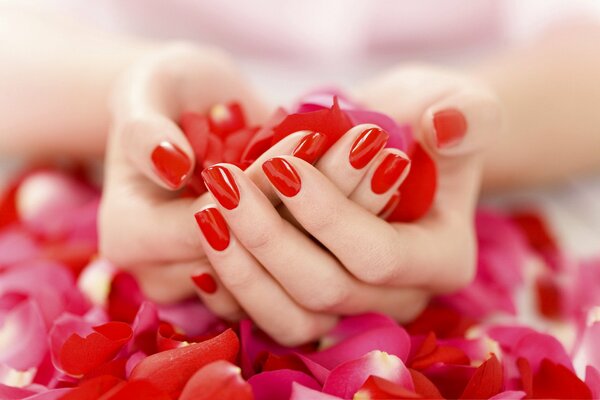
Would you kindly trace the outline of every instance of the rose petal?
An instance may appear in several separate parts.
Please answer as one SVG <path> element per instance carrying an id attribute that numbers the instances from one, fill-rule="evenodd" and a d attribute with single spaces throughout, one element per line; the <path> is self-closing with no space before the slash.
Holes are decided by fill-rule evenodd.
<path id="1" fill-rule="evenodd" d="M 198 370 L 189 380 L 185 386 L 178 400 L 200 400 L 204 399 L 209 400 L 215 399 L 226 400 L 253 400 L 252 386 L 241 377 L 241 372 L 240 368 L 226 361 L 220 360 L 211 363 Z"/>
<path id="2" fill-rule="evenodd" d="M 498 394 L 503 390 L 503 373 L 502 366 L 495 355 L 493 353 L 490 358 L 481 365 L 477 369 L 467 384 L 465 389 L 460 397 L 462 399 L 474 399 L 489 398 Z"/>
<path id="3" fill-rule="evenodd" d="M 318 391 L 314 389 L 308 388 L 296 382 L 292 383 L 292 392 L 289 400 L 341 400 L 341 397 L 334 396 Z"/>
<path id="4" fill-rule="evenodd" d="M 93 327 L 94 332 L 91 333 L 84 338 L 76 333 L 72 334 L 65 342 L 60 350 L 59 357 L 60 363 L 63 371 L 72 376 L 78 376 L 86 374 L 102 364 L 114 358 L 120 350 L 132 337 L 132 329 L 125 323 L 113 321 L 99 326 Z"/>
<path id="5" fill-rule="evenodd" d="M 363 316 L 347 318 L 340 323 L 340 327 L 333 330 L 334 331 L 323 340 L 324 345 L 335 344 L 321 351 L 304 355 L 327 369 L 332 369 L 344 362 L 358 358 L 374 350 L 379 350 L 396 356 L 403 360 L 407 359 L 410 349 L 410 338 L 404 329 L 388 318 L 371 314 Z"/>
<path id="6" fill-rule="evenodd" d="M 547 359 L 543 359 L 540 364 L 538 370 L 533 377 L 533 398 L 575 399 L 592 399 L 592 393 L 585 383 L 578 378 L 571 370 L 563 365 L 557 364 Z"/>
<path id="7" fill-rule="evenodd" d="M 428 379 L 425 375 L 420 372 L 413 369 L 409 369 L 414 386 L 415 393 L 420 394 L 423 398 L 432 399 L 443 399 L 442 395 L 432 381 Z"/>
<path id="8" fill-rule="evenodd" d="M 585 374 L 585 383 L 590 389 L 592 393 L 592 397 L 596 399 L 600 397 L 600 372 L 595 368 L 591 366 L 587 366 Z"/>
<path id="9" fill-rule="evenodd" d="M 367 399 L 415 399 L 422 398 L 420 395 L 388 380 L 375 376 L 370 376 L 359 390 L 354 396 L 354 398 Z"/>
<path id="10" fill-rule="evenodd" d="M 400 196 L 400 200 L 397 206 L 387 219 L 388 221 L 399 222 L 409 222 L 417 220 L 423 217 L 429 210 L 432 206 L 436 191 L 437 183 L 437 170 L 434 162 L 424 149 L 416 142 L 413 149 L 407 153 L 411 161 L 411 168 L 409 173 L 399 190 Z"/>
<path id="11" fill-rule="evenodd" d="M 522 391 L 504 391 L 492 397 L 490 397 L 490 400 L 520 400 L 526 398 L 526 393 Z"/>
<path id="12" fill-rule="evenodd" d="M 46 329 L 39 308 L 35 302 L 29 299 L 15 306 L 7 315 L 0 327 L 0 365 L 4 364 L 9 367 L 21 371 L 25 371 L 31 368 L 37 368 L 42 361 L 48 349 L 46 338 Z"/>
<path id="13" fill-rule="evenodd" d="M 218 336 L 205 341 L 180 348 L 157 353 L 144 359 L 135 367 L 131 373 L 130 379 L 145 379 L 164 390 L 171 396 L 175 398 L 179 395 L 189 378 L 200 368 L 216 360 L 223 360 L 234 362 L 239 349 L 239 340 L 233 331 L 229 329 Z"/>
<path id="14" fill-rule="evenodd" d="M 227 104 L 217 104 L 211 107 L 208 114 L 208 119 L 211 133 L 214 133 L 220 136 L 225 137 L 244 128 L 246 124 L 245 116 L 242 108 L 240 104 L 236 102 L 231 102 Z"/>
<path id="15" fill-rule="evenodd" d="M 301 372 L 292 370 L 278 370 L 276 371 L 267 371 L 253 376 L 247 381 L 252 387 L 255 400 L 286 400 L 290 398 L 292 390 L 292 386 L 294 382 L 313 389 L 320 389 L 320 385 L 311 377 Z"/>
<path id="16" fill-rule="evenodd" d="M 323 392 L 346 398 L 353 396 L 370 376 L 377 376 L 386 379 L 403 387 L 409 390 L 414 390 L 411 376 L 401 359 L 396 356 L 379 351 L 373 351 L 360 358 L 345 362 L 332 370 L 323 387 Z"/>
<path id="17" fill-rule="evenodd" d="M 104 375 L 86 381 L 82 383 L 76 388 L 72 390 L 61 399 L 64 400 L 76 400 L 99 399 L 104 394 L 116 386 L 123 382 L 121 379 L 108 375 Z"/>
<path id="18" fill-rule="evenodd" d="M 99 400 L 144 400 L 148 399 L 157 400 L 173 400 L 166 392 L 149 381 L 143 380 L 135 380 L 133 381 L 123 382 L 113 387 L 110 391 L 99 398 Z"/>

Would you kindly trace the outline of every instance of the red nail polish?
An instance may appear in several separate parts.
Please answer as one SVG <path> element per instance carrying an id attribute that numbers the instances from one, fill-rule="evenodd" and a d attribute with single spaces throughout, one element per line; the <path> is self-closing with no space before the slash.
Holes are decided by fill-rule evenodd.
<path id="1" fill-rule="evenodd" d="M 217 285 L 215 280 L 210 274 L 206 273 L 202 273 L 202 274 L 191 276 L 191 278 L 195 285 L 201 290 L 206 293 L 211 294 L 215 293 L 217 289 Z"/>
<path id="2" fill-rule="evenodd" d="M 447 148 L 457 145 L 462 140 L 466 133 L 467 127 L 467 123 L 463 114 L 459 111 L 455 109 L 450 109 L 441 111 L 435 113 L 433 117 L 433 122 L 436 138 L 438 148 Z"/>
<path id="3" fill-rule="evenodd" d="M 326 136 L 318 132 L 314 132 L 307 135 L 302 139 L 294 150 L 292 154 L 296 157 L 300 158 L 309 163 L 313 164 L 322 156 L 326 149 Z"/>
<path id="4" fill-rule="evenodd" d="M 300 191 L 301 185 L 301 181 L 299 176 L 289 162 L 284 159 L 276 157 L 266 161 L 262 167 L 264 172 L 269 180 L 278 191 L 287 197 L 293 197 Z"/>
<path id="5" fill-rule="evenodd" d="M 202 171 L 202 176 L 207 187 L 207 188 L 224 208 L 231 210 L 237 207 L 239 203 L 240 197 L 239 191 L 231 172 L 227 169 L 221 166 L 216 165 L 207 168 Z"/>
<path id="6" fill-rule="evenodd" d="M 390 198 L 378 215 L 380 218 L 384 219 L 384 220 L 388 218 L 397 207 L 399 205 L 400 201 L 400 194 L 397 190 Z"/>
<path id="7" fill-rule="evenodd" d="M 218 251 L 222 251 L 226 249 L 230 242 L 230 236 L 227 224 L 221 213 L 215 207 L 210 207 L 196 213 L 195 218 L 200 229 L 207 241 L 211 246 L 214 249 Z"/>
<path id="8" fill-rule="evenodd" d="M 410 163 L 409 160 L 397 154 L 388 154 L 374 172 L 371 182 L 371 188 L 374 193 L 378 194 L 382 194 L 388 191 L 398 180 L 404 171 Z"/>
<path id="9" fill-rule="evenodd" d="M 169 186 L 175 189 L 179 188 L 190 173 L 192 163 L 188 156 L 177 146 L 167 141 L 162 141 L 153 151 L 151 155 L 151 159 L 157 173 Z"/>
<path id="10" fill-rule="evenodd" d="M 350 164 L 356 169 L 362 169 L 370 162 L 385 145 L 389 136 L 388 133 L 378 128 L 370 128 L 361 133 L 361 134 L 355 141 L 351 149 L 349 156 Z"/>

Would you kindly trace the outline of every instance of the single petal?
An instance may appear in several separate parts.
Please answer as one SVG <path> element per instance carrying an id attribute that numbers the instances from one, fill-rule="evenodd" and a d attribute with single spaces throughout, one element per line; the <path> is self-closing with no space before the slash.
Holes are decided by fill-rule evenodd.
<path id="1" fill-rule="evenodd" d="M 540 364 L 538 370 L 533 377 L 533 398 L 575 399 L 592 399 L 592 392 L 585 383 L 575 375 L 573 371 L 563 365 L 555 363 L 547 359 L 543 359 Z"/>
<path id="2" fill-rule="evenodd" d="M 600 398 L 600 374 L 599 370 L 591 366 L 587 366 L 585 374 L 585 383 L 590 389 L 592 393 L 592 398 L 596 399 Z"/>
<path id="3" fill-rule="evenodd" d="M 130 380 L 145 379 L 164 390 L 171 396 L 175 398 L 179 395 L 188 380 L 197 370 L 214 361 L 223 360 L 234 362 L 239 349 L 239 340 L 233 331 L 229 329 L 216 337 L 202 342 L 154 354 L 142 360 L 131 372 Z"/>
<path id="4" fill-rule="evenodd" d="M 422 398 L 422 396 L 397 384 L 385 379 L 375 376 L 370 376 L 362 386 L 355 394 L 353 398 L 358 400 L 359 399 L 415 399 Z"/>
<path id="5" fill-rule="evenodd" d="M 241 377 L 241 369 L 235 365 L 223 360 L 219 360 L 211 363 L 203 367 L 194 374 L 189 380 L 185 386 L 178 400 L 210 400 L 214 399 L 225 400 L 253 400 L 252 386 Z"/>
<path id="6" fill-rule="evenodd" d="M 172 400 L 172 398 L 161 388 L 146 380 L 132 380 L 134 381 L 121 382 L 99 398 L 99 400 L 144 400 L 148 399 L 157 400 Z"/>
<path id="7" fill-rule="evenodd" d="M 522 391 L 504 391 L 492 397 L 490 397 L 490 400 L 520 400 L 526 398 L 526 393 Z"/>
<path id="8" fill-rule="evenodd" d="M 301 384 L 294 382 L 292 385 L 292 392 L 289 400 L 341 400 L 341 398 L 339 397 L 320 392 L 321 391 L 306 387 Z"/>
<path id="9" fill-rule="evenodd" d="M 45 324 L 42 318 L 40 310 L 36 302 L 29 299 L 20 303 L 9 312 L 0 327 L 0 364 L 19 371 L 26 371 L 32 368 L 37 368 L 44 358 L 48 349 Z"/>
<path id="10" fill-rule="evenodd" d="M 498 394 L 503 390 L 503 373 L 502 366 L 495 355 L 493 353 L 491 357 L 478 367 L 474 374 L 467 384 L 467 385 L 460 398 L 463 399 L 474 399 L 489 398 Z"/>
<path id="11" fill-rule="evenodd" d="M 436 191 L 437 183 L 437 171 L 435 163 L 432 159 L 419 143 L 415 143 L 412 149 L 407 153 L 411 161 L 411 168 L 409 173 L 399 190 L 400 196 L 400 200 L 397 206 L 387 219 L 388 221 L 399 222 L 409 222 L 417 220 L 424 216 L 432 206 Z"/>
<path id="12" fill-rule="evenodd" d="M 91 328 L 95 331 L 84 337 L 75 333 L 68 337 L 61 349 L 59 355 L 60 364 L 63 371 L 72 376 L 80 376 L 85 374 L 104 363 L 113 359 L 124 345 L 132 338 L 132 329 L 125 323 L 113 321 L 99 326 Z"/>
<path id="13" fill-rule="evenodd" d="M 251 377 L 248 382 L 252 387 L 255 400 L 286 400 L 290 398 L 292 390 L 292 386 L 295 382 L 312 389 L 320 389 L 320 385 L 311 377 L 299 371 L 289 370 L 278 370 L 259 373 Z"/>
<path id="14" fill-rule="evenodd" d="M 236 102 L 232 102 L 225 104 L 217 104 L 211 107 L 208 114 L 208 120 L 211 133 L 216 134 L 220 136 L 225 137 L 246 127 L 246 119 L 242 108 L 240 104 Z"/>
<path id="15" fill-rule="evenodd" d="M 72 390 L 61 399 L 64 400 L 75 400 L 98 399 L 113 388 L 123 382 L 122 380 L 113 376 L 103 375 L 83 382 L 77 387 Z"/>
<path id="16" fill-rule="evenodd" d="M 360 358 L 345 362 L 332 370 L 323 387 L 323 392 L 346 398 L 350 397 L 355 394 L 370 376 L 377 376 L 386 379 L 407 389 L 413 391 L 414 388 L 411 376 L 401 359 L 396 356 L 380 351 L 373 351 Z"/>

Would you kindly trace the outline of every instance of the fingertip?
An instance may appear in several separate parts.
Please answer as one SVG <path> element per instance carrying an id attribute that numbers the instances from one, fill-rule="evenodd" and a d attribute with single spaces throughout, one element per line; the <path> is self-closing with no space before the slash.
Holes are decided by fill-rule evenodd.
<path id="1" fill-rule="evenodd" d="M 167 140 L 162 140 L 153 149 L 150 157 L 154 171 L 162 181 L 171 189 L 176 190 L 181 188 L 185 184 L 192 174 L 193 168 L 193 163 L 189 156 L 178 146 Z"/>

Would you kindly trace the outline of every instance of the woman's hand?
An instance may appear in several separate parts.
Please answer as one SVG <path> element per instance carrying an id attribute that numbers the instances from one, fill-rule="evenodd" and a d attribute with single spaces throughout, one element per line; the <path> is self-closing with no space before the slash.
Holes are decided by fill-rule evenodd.
<path id="1" fill-rule="evenodd" d="M 180 189 L 190 177 L 196 161 L 190 144 L 175 122 L 183 111 L 207 112 L 212 105 L 233 100 L 240 101 L 252 123 L 261 121 L 266 111 L 262 104 L 249 89 L 229 59 L 218 51 L 181 44 L 173 44 L 149 52 L 126 72 L 115 89 L 111 103 L 112 123 L 106 159 L 106 178 L 99 219 L 100 247 L 101 253 L 113 262 L 135 274 L 147 295 L 158 301 L 172 301 L 194 294 L 194 287 L 190 277 L 211 269 L 201 248 L 193 218 L 193 212 L 210 201 L 210 196 L 206 194 L 196 199 L 180 198 L 175 190 Z M 219 304 L 234 301 L 223 294 L 214 301 L 214 307 L 218 310 Z"/>
<path id="2" fill-rule="evenodd" d="M 403 153 L 383 148 L 381 131 L 371 126 L 359 126 L 352 129 L 313 166 L 295 157 L 276 157 L 263 164 L 265 178 L 297 222 L 316 240 L 312 239 L 280 216 L 267 196 L 268 190 L 252 181 L 235 166 L 221 164 L 210 168 L 203 174 L 217 206 L 207 205 L 196 215 L 203 235 L 202 245 L 224 288 L 234 296 L 244 310 L 268 333 L 280 342 L 290 345 L 317 338 L 332 327 L 336 316 L 371 311 L 387 312 L 400 320 L 410 319 L 423 308 L 431 294 L 454 290 L 469 283 L 475 272 L 476 247 L 473 226 L 473 214 L 478 194 L 482 159 L 482 145 L 499 130 L 498 106 L 492 95 L 476 82 L 447 73 L 418 68 L 401 70 L 367 87 L 362 98 L 375 108 L 391 114 L 401 122 L 411 122 L 423 144 L 438 165 L 438 189 L 433 209 L 417 223 L 388 223 L 376 216 L 394 196 L 408 170 Z"/>

